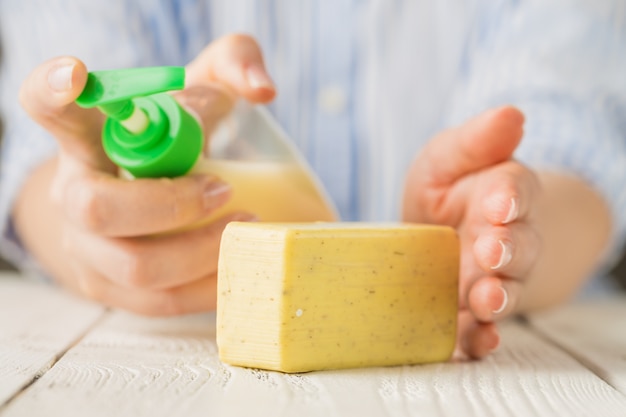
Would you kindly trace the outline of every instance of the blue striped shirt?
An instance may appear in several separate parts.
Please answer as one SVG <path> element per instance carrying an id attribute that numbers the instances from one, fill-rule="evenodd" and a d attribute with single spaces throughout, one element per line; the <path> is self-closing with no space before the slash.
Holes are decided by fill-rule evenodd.
<path id="1" fill-rule="evenodd" d="M 0 198 L 1 249 L 17 261 L 25 257 L 10 230 L 10 207 L 29 170 L 56 151 L 55 142 L 23 113 L 16 101 L 19 84 L 34 67 L 50 57 L 71 54 L 83 59 L 90 70 L 157 65 L 183 65 L 192 59 L 210 40 L 233 31 L 254 34 L 263 48 L 270 74 L 277 83 L 279 95 L 270 108 L 319 175 L 345 220 L 397 220 L 405 171 L 418 150 L 437 132 L 495 105 L 512 104 L 522 109 L 527 116 L 526 135 L 515 156 L 532 167 L 570 171 L 589 181 L 607 199 L 615 219 L 614 255 L 621 246 L 626 232 L 626 8 L 625 0 L 442 0 L 434 1 L 390 0 L 32 0 L 0 2 L 0 38 L 3 50 L 0 89 L 5 135 L 2 151 Z"/>

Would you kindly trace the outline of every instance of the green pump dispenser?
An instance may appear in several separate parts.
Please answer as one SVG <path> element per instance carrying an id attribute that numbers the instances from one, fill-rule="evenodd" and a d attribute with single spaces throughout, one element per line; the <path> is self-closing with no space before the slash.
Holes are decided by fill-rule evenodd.
<path id="1" fill-rule="evenodd" d="M 174 177 L 186 174 L 195 164 L 202 151 L 203 141 L 202 129 L 197 120 L 181 107 L 171 95 L 164 92 L 184 89 L 185 67 L 152 67 L 90 72 L 84 90 L 76 101 L 79 106 L 86 108 L 96 107 L 108 116 L 103 128 L 102 135 L 104 150 L 112 161 L 135 177 Z"/>

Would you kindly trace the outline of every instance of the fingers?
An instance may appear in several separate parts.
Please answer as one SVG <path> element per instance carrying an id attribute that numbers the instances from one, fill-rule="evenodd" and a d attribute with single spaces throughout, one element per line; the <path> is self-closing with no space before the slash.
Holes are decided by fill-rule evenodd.
<path id="1" fill-rule="evenodd" d="M 404 191 L 403 218 L 408 221 L 445 223 L 458 222 L 463 215 L 463 200 L 467 197 L 463 192 L 462 184 L 467 184 L 467 180 L 482 170 L 509 160 L 522 137 L 524 117 L 522 113 L 513 107 L 503 107 L 485 112 L 461 126 L 443 132 L 430 141 L 412 164 L 408 173 Z M 455 192 L 450 192 L 453 187 Z"/>
<path id="2" fill-rule="evenodd" d="M 522 138 L 524 118 L 523 114 L 515 108 L 507 106 L 485 112 L 459 127 L 446 130 L 431 140 L 411 167 L 408 178 L 405 201 L 410 202 L 417 200 L 415 194 L 426 188 L 436 189 L 449 187 L 456 181 L 467 175 L 509 159 Z M 413 207 L 407 206 L 404 211 L 410 216 Z"/>
<path id="3" fill-rule="evenodd" d="M 498 320 L 508 316 L 515 312 L 522 292 L 524 280 L 535 263 L 541 247 L 541 241 L 534 228 L 524 222 L 515 222 L 504 226 L 491 227 L 476 239 L 473 248 L 473 258 L 482 270 L 481 277 L 465 284 L 466 303 L 477 319 L 483 322 Z"/>
<path id="4" fill-rule="evenodd" d="M 492 169 L 490 175 L 485 175 L 477 187 L 484 190 L 481 195 L 483 217 L 487 222 L 473 243 L 473 258 L 482 272 L 482 278 L 466 284 L 467 294 L 467 304 L 478 320 L 485 322 L 501 319 L 515 312 L 523 287 L 524 281 L 537 260 L 542 244 L 539 233 L 533 225 L 533 203 L 541 191 L 535 174 L 517 162 L 509 161 Z"/>
<path id="5" fill-rule="evenodd" d="M 515 312 L 522 291 L 523 281 L 535 263 L 541 247 L 541 241 L 535 230 L 528 224 L 521 222 L 516 222 L 508 225 L 490 228 L 487 232 L 478 237 L 473 247 L 475 259 L 486 275 L 465 286 L 468 290 L 467 301 L 469 308 L 475 315 L 477 319 L 485 322 L 501 319 Z"/>
<path id="6" fill-rule="evenodd" d="M 111 237 L 126 237 L 153 234 L 188 226 L 205 217 L 224 204 L 230 197 L 231 187 L 211 175 L 194 175 L 175 178 L 141 179 L 130 181 L 121 180 L 114 177 L 96 173 L 75 178 L 65 186 L 63 199 L 64 210 L 69 220 L 81 228 L 96 234 Z"/>
<path id="7" fill-rule="evenodd" d="M 195 281 L 204 276 L 216 274 L 221 233 L 229 221 L 250 221 L 252 216 L 242 213 L 226 216 L 209 224 L 195 229 L 164 235 L 122 239 L 104 238 L 77 230 L 68 239 L 65 246 L 73 261 L 89 265 L 88 269 L 96 272 L 110 281 L 126 288 L 137 288 L 155 290 L 175 287 Z"/>
<path id="8" fill-rule="evenodd" d="M 123 309 L 147 316 L 172 316 L 214 310 L 216 305 L 216 275 L 211 275 L 177 287 L 158 290 L 153 290 L 141 288 L 129 288 L 118 285 L 108 280 L 98 273 L 83 267 L 75 267 L 75 273 L 79 277 L 77 289 L 80 294 L 88 298 L 108 306 Z"/>
<path id="9" fill-rule="evenodd" d="M 522 138 L 524 117 L 520 111 L 513 107 L 507 106 L 485 112 L 459 127 L 445 131 L 436 137 L 428 144 L 423 153 L 421 168 L 424 180 L 432 186 L 445 186 L 450 185 L 460 178 L 468 174 L 504 161 L 510 158 Z"/>
<path id="10" fill-rule="evenodd" d="M 65 237 L 64 244 L 70 260 L 77 260 L 72 265 L 76 283 L 72 287 L 84 296 L 109 306 L 120 308 L 146 315 L 159 316 L 178 315 L 213 310 L 216 303 L 216 278 L 219 241 L 225 225 L 230 221 L 249 221 L 251 216 L 244 214 L 237 214 L 225 217 L 213 223 L 197 229 L 181 232 L 177 234 L 129 239 L 112 239 L 102 238 L 76 230 Z"/>
<path id="11" fill-rule="evenodd" d="M 500 339 L 495 323 L 481 323 L 476 321 L 471 312 L 467 310 L 462 310 L 459 312 L 457 332 L 457 347 L 453 356 L 456 359 L 479 359 L 484 357 L 499 347 Z"/>
<path id="12" fill-rule="evenodd" d="M 225 90 L 217 85 L 211 86 L 193 86 L 174 94 L 177 101 L 187 110 L 197 118 L 201 125 L 204 133 L 208 135 L 216 128 L 218 124 L 232 109 L 235 102 L 233 96 Z"/>
<path id="13" fill-rule="evenodd" d="M 541 244 L 541 240 L 535 229 L 526 222 L 517 222 L 504 226 L 490 227 L 476 239 L 473 247 L 475 260 L 486 273 L 494 273 L 512 278 L 521 279 L 525 277 L 537 258 Z"/>
<path id="14" fill-rule="evenodd" d="M 511 315 L 515 310 L 515 306 L 518 304 L 522 288 L 522 281 L 492 276 L 487 276 L 476 281 L 470 290 L 468 297 L 468 303 L 469 309 L 479 322 L 486 323 L 502 319 Z"/>
<path id="15" fill-rule="evenodd" d="M 485 219 L 494 225 L 507 224 L 515 221 L 524 220 L 528 217 L 532 207 L 531 202 L 535 201 L 541 191 L 538 178 L 535 173 L 516 161 L 508 161 L 493 169 L 491 175 L 485 177 L 480 185 L 483 211 Z"/>
<path id="16" fill-rule="evenodd" d="M 535 263 L 541 248 L 541 240 L 534 228 L 527 223 L 518 221 L 504 226 L 491 227 L 477 238 L 473 246 L 474 258 L 483 272 L 483 276 L 464 286 L 467 290 L 467 304 L 477 319 L 484 322 L 502 319 L 514 313 L 522 292 L 524 280 Z"/>
<path id="17" fill-rule="evenodd" d="M 223 37 L 208 45 L 187 67 L 187 86 L 213 84 L 215 83 L 225 85 L 237 96 L 241 96 L 252 102 L 259 103 L 267 102 L 273 99 L 276 93 L 274 84 L 267 73 L 260 47 L 252 37 L 241 34 L 236 34 Z"/>
<path id="18" fill-rule="evenodd" d="M 84 88 L 87 78 L 87 69 L 81 61 L 72 57 L 61 57 L 47 61 L 35 69 L 22 84 L 20 91 L 20 101 L 25 110 L 37 121 L 45 126 L 49 126 L 53 129 L 58 127 L 58 118 L 62 116 L 78 118 L 77 114 L 84 112 L 78 112 L 79 108 L 73 104 Z M 78 120 L 74 120 L 75 125 L 82 125 Z"/>
<path id="19" fill-rule="evenodd" d="M 58 140 L 61 150 L 87 165 L 94 168 L 111 170 L 112 165 L 105 155 L 100 144 L 100 134 L 102 123 L 102 116 L 95 110 L 86 110 L 80 108 L 73 102 L 81 93 L 85 85 L 87 77 L 87 69 L 81 61 L 72 57 L 59 57 L 46 62 L 35 69 L 22 84 L 20 92 L 20 101 L 23 107 L 33 120 L 42 126 Z"/>

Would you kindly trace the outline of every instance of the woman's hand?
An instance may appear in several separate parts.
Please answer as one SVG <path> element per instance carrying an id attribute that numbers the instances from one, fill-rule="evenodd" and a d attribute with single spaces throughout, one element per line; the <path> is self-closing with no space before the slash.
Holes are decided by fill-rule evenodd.
<path id="1" fill-rule="evenodd" d="M 527 275 L 536 262 L 542 241 L 535 219 L 534 209 L 541 194 L 540 184 L 535 173 L 511 157 L 522 137 L 524 117 L 516 108 L 506 107 L 488 111 L 460 126 L 443 132 L 434 138 L 417 157 L 409 172 L 405 189 L 404 220 L 412 222 L 434 223 L 453 226 L 458 232 L 461 243 L 461 256 L 459 302 L 459 322 L 457 354 L 476 358 L 484 356 L 499 345 L 499 336 L 494 322 L 515 312 Z"/>
<path id="2" fill-rule="evenodd" d="M 102 116 L 98 111 L 81 109 L 73 103 L 85 86 L 87 74 L 86 66 L 76 58 L 62 57 L 47 62 L 35 69 L 21 87 L 21 101 L 28 114 L 59 142 L 58 156 L 36 168 L 25 184 L 14 208 L 14 221 L 22 241 L 44 267 L 59 282 L 85 296 L 108 305 L 150 315 L 168 315 L 214 309 L 216 268 L 220 235 L 227 222 L 234 220 L 252 220 L 253 214 L 235 213 L 198 228 L 188 227 L 207 217 L 229 199 L 230 187 L 212 175 L 193 175 L 171 179 L 140 179 L 128 181 L 117 177 L 117 169 L 106 156 L 101 145 Z M 200 120 L 206 133 L 210 132 L 221 118 L 228 113 L 238 96 L 253 102 L 271 101 L 275 93 L 273 85 L 265 71 L 261 52 L 254 40 L 241 34 L 223 38 L 208 46 L 188 67 L 186 90 L 175 94 L 178 101 Z"/>

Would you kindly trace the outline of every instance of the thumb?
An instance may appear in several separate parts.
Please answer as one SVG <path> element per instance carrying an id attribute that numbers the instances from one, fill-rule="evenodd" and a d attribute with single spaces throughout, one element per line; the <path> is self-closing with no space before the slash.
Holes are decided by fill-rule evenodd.
<path id="1" fill-rule="evenodd" d="M 37 67 L 26 79 L 23 83 L 20 90 L 20 101 L 22 106 L 34 121 L 40 125 L 56 138 L 64 156 L 69 156 L 92 168 L 101 169 L 111 169 L 111 163 L 105 155 L 100 142 L 100 135 L 102 123 L 102 116 L 95 110 L 80 109 L 74 102 L 84 88 L 87 78 L 87 69 L 81 61 L 73 57 L 60 57 L 48 61 Z"/>
<path id="2" fill-rule="evenodd" d="M 435 137 L 426 147 L 413 166 L 410 176 L 427 186 L 444 187 L 451 185 L 457 180 L 466 175 L 507 160 L 511 158 L 523 135 L 524 116 L 519 110 L 511 106 L 506 106 L 487 111 L 472 119 L 460 126 L 443 132 Z"/>
<path id="3" fill-rule="evenodd" d="M 264 103 L 272 100 L 276 94 L 275 85 L 267 73 L 260 47 L 256 41 L 250 36 L 242 34 L 236 34 L 223 37 L 208 45 L 187 67 L 187 86 L 216 83 L 224 85 L 233 91 L 237 96 L 241 96 L 254 103 Z"/>

